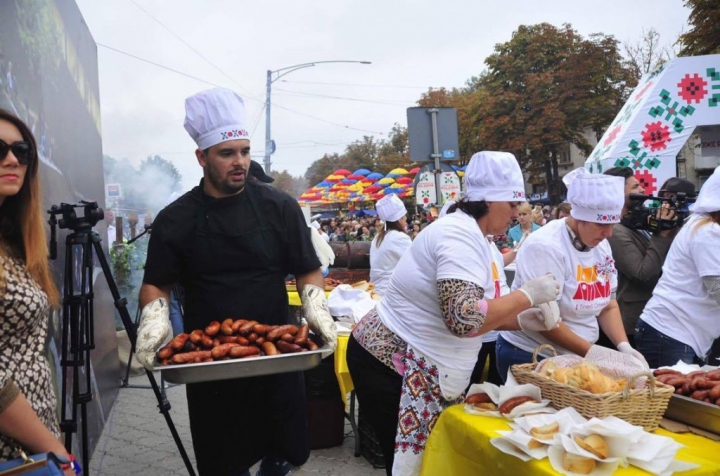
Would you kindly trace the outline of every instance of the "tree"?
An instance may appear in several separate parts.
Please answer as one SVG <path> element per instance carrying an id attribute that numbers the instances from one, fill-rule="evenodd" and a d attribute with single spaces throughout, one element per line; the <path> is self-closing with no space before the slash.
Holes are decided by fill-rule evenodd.
<path id="1" fill-rule="evenodd" d="M 307 181 L 302 177 L 294 177 L 286 170 L 280 171 L 282 172 L 272 171 L 270 175 L 276 180 L 271 185 L 276 188 L 285 192 L 294 197 L 300 196 L 307 188 Z"/>
<path id="2" fill-rule="evenodd" d="M 182 176 L 174 165 L 169 161 L 157 155 L 153 156 L 149 156 L 141 162 L 139 170 L 141 175 L 152 174 L 161 174 L 165 179 L 169 179 L 169 185 L 172 192 L 178 192 L 181 188 Z"/>
<path id="3" fill-rule="evenodd" d="M 627 96 L 629 90 L 627 69 L 619 52 L 617 39 L 597 33 L 586 40 L 567 24 L 560 28 L 544 23 L 530 26 L 520 26 L 509 41 L 495 46 L 495 52 L 485 60 L 489 70 L 477 80 L 477 94 L 482 94 L 482 107 L 474 113 L 474 122 L 484 148 L 512 151 L 529 174 L 532 181 L 544 173 L 551 200 L 557 200 L 560 190 L 557 170 L 559 153 L 570 144 L 574 144 L 587 154 L 592 148 L 583 135 L 587 127 L 592 127 L 598 135 L 612 120 Z"/>
<path id="4" fill-rule="evenodd" d="M 681 56 L 692 56 L 714 54 L 720 53 L 720 0 L 685 0 L 685 6 L 691 9 L 688 21 L 691 26 L 691 30 L 679 36 L 678 43 L 681 47 L 679 54 Z"/>
<path id="5" fill-rule="evenodd" d="M 628 66 L 632 75 L 637 83 L 644 74 L 654 70 L 664 63 L 670 60 L 674 55 L 671 49 L 667 46 L 662 45 L 659 33 L 652 27 L 648 30 L 642 29 L 642 38 L 634 43 L 627 42 L 623 43 L 623 47 L 625 55 L 629 61 Z"/>

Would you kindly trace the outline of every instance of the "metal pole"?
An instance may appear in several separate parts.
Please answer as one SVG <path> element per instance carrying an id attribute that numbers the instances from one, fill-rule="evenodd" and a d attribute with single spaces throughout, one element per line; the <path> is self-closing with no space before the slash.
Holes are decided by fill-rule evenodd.
<path id="1" fill-rule="evenodd" d="M 272 74 L 272 70 L 267 70 L 266 89 L 266 101 L 265 105 L 266 113 L 266 125 L 265 144 L 264 161 L 265 173 L 269 175 L 271 171 L 271 163 L 270 159 L 271 151 L 271 96 Z"/>
<path id="2" fill-rule="evenodd" d="M 435 171 L 434 173 L 435 177 L 436 199 L 438 206 L 442 206 L 443 203 L 440 185 L 440 158 L 438 137 L 437 120 L 437 116 L 439 112 L 439 108 L 432 108 L 427 111 L 431 114 L 432 128 L 433 154 L 430 156 L 434 159 Z"/>

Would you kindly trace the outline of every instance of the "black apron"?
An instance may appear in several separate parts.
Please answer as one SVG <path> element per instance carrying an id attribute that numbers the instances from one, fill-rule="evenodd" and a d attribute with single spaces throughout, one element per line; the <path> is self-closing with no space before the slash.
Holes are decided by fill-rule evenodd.
<path id="1" fill-rule="evenodd" d="M 288 298 L 284 282 L 284 255 L 281 236 L 281 224 L 273 224 L 260 212 L 255 185 L 248 183 L 243 194 L 212 201 L 203 200 L 198 215 L 192 255 L 185 279 L 187 298 L 184 321 L 185 329 L 202 329 L 213 320 L 221 321 L 227 318 L 253 319 L 266 324 L 284 324 L 289 322 Z M 191 431 L 200 476 L 217 476 L 241 474 L 266 455 L 279 456 L 294 465 L 302 465 L 309 456 L 306 399 L 302 372 L 293 372 L 284 374 L 186 385 Z M 241 222 L 237 212 L 242 207 L 250 207 L 257 223 Z"/>

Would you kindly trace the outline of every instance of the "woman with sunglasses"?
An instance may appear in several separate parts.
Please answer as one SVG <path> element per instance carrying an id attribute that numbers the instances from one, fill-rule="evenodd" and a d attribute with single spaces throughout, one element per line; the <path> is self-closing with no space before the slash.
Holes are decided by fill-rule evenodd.
<path id="1" fill-rule="evenodd" d="M 20 457 L 18 448 L 29 454 L 52 452 L 66 462 L 63 467 L 66 476 L 74 475 L 74 458 L 67 453 L 61 441 L 56 412 L 57 401 L 51 380 L 51 374 L 45 355 L 45 346 L 50 308 L 58 305 L 58 295 L 49 270 L 38 173 L 38 157 L 36 143 L 29 129 L 20 119 L 0 108 L 0 350 L 0 458 L 0 462 Z"/>

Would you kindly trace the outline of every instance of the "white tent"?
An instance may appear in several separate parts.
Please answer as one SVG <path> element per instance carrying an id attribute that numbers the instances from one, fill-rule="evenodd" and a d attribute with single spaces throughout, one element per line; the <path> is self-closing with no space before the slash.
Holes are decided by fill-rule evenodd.
<path id="1" fill-rule="evenodd" d="M 643 77 L 611 125 L 598 143 L 584 165 L 592 172 L 599 173 L 612 167 L 619 166 L 633 167 L 635 176 L 643 185 L 647 194 L 655 194 L 666 179 L 676 176 L 676 158 L 685 143 L 698 126 L 720 125 L 720 55 L 676 58 Z"/>

